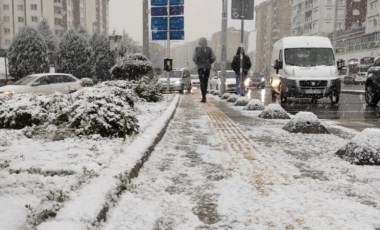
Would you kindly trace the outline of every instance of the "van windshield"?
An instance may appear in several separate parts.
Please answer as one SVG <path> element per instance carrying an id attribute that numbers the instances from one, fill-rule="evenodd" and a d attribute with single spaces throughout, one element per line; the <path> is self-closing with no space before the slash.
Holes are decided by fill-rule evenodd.
<path id="1" fill-rule="evenodd" d="M 333 52 L 331 48 L 288 48 L 290 49 L 285 49 L 285 62 L 287 65 L 302 66 L 319 66 L 323 65 L 327 66 L 331 66 L 335 65 Z"/>

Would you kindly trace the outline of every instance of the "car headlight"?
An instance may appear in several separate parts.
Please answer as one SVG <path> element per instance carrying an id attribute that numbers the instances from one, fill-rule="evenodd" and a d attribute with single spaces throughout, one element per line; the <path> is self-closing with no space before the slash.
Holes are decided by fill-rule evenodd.
<path id="1" fill-rule="evenodd" d="M 264 82 L 265 80 L 265 78 L 263 76 L 261 79 L 261 82 Z"/>
<path id="2" fill-rule="evenodd" d="M 182 83 L 180 82 L 182 81 L 175 81 L 174 84 L 178 84 L 177 85 Z"/>
<path id="3" fill-rule="evenodd" d="M 244 83 L 245 87 L 249 87 L 251 81 L 252 83 L 252 80 L 251 79 L 247 78 Z"/>
<path id="4" fill-rule="evenodd" d="M 16 92 L 12 91 L 4 91 L 0 93 L 4 95 L 7 96 L 11 96 Z"/>

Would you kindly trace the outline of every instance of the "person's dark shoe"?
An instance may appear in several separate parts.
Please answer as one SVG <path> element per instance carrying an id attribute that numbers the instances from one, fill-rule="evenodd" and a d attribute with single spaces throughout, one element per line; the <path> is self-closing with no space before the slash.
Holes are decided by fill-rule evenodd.
<path id="1" fill-rule="evenodd" d="M 201 103 L 206 103 L 206 98 L 202 98 Z"/>

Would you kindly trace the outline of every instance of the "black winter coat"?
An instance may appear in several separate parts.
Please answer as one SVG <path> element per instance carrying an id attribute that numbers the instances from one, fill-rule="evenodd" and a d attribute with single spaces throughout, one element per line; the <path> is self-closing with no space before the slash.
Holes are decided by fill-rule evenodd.
<path id="1" fill-rule="evenodd" d="M 231 67 L 237 75 L 240 74 L 240 55 L 235 55 L 231 64 Z M 249 70 L 251 67 L 251 62 L 249 56 L 248 56 L 244 54 L 243 57 L 243 75 L 247 75 Z"/>

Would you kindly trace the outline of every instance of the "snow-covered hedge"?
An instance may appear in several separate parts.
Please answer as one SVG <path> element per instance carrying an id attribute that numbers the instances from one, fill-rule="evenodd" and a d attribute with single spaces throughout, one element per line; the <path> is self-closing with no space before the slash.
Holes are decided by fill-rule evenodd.
<path id="1" fill-rule="evenodd" d="M 228 99 L 231 95 L 231 93 L 225 93 L 223 94 L 221 99 L 224 100 Z"/>
<path id="2" fill-rule="evenodd" d="M 260 118 L 269 119 L 290 119 L 290 117 L 284 109 L 278 104 L 269 104 L 259 116 Z"/>
<path id="3" fill-rule="evenodd" d="M 45 126 L 53 125 L 57 126 L 61 130 L 73 131 L 77 135 L 84 135 L 99 134 L 105 137 L 122 137 L 125 135 L 132 135 L 139 132 L 139 125 L 133 111 L 134 104 L 139 98 L 135 91 L 137 85 L 126 81 L 117 81 L 113 82 L 104 82 L 93 87 L 86 87 L 72 94 L 64 94 L 58 93 L 50 95 L 18 94 L 14 95 L 11 99 L 5 100 L 0 108 L 0 128 L 7 128 L 20 129 L 28 126 L 41 127 L 36 129 L 43 130 Z M 28 136 L 34 132 L 29 132 Z"/>
<path id="4" fill-rule="evenodd" d="M 215 90 L 213 93 L 213 95 L 219 95 L 220 93 L 220 91 L 219 90 Z"/>
<path id="5" fill-rule="evenodd" d="M 317 116 L 310 112 L 298 112 L 283 128 L 283 129 L 289 132 L 294 133 L 300 133 L 321 134 L 327 134 L 329 133 L 325 126 L 322 123 L 318 118 Z"/>
<path id="6" fill-rule="evenodd" d="M 227 98 L 227 102 L 235 102 L 238 98 L 239 97 L 235 94 L 232 94 Z"/>
<path id="7" fill-rule="evenodd" d="M 265 107 L 261 101 L 257 99 L 253 99 L 248 102 L 248 104 L 244 107 L 244 111 L 245 110 L 261 111 L 265 109 Z"/>
<path id="8" fill-rule="evenodd" d="M 246 97 L 241 97 L 243 96 L 239 97 L 238 97 L 236 101 L 234 102 L 234 106 L 246 106 L 248 103 L 248 98 Z"/>
<path id="9" fill-rule="evenodd" d="M 162 94 L 160 91 L 160 86 L 158 83 L 154 84 L 148 84 L 144 82 L 140 82 L 135 88 L 135 91 L 138 96 L 142 99 L 148 102 L 157 102 L 162 100 Z"/>
<path id="10" fill-rule="evenodd" d="M 353 164 L 362 165 L 380 165 L 380 129 L 368 128 L 357 135 L 352 139 L 343 147 L 336 152 L 336 155 L 349 162 Z"/>
<path id="11" fill-rule="evenodd" d="M 124 80 L 137 80 L 141 79 L 142 76 L 147 75 L 151 70 L 152 72 L 152 66 L 150 62 L 144 55 L 140 54 L 132 54 L 118 59 L 114 67 L 111 68 L 111 72 L 114 78 Z"/>

